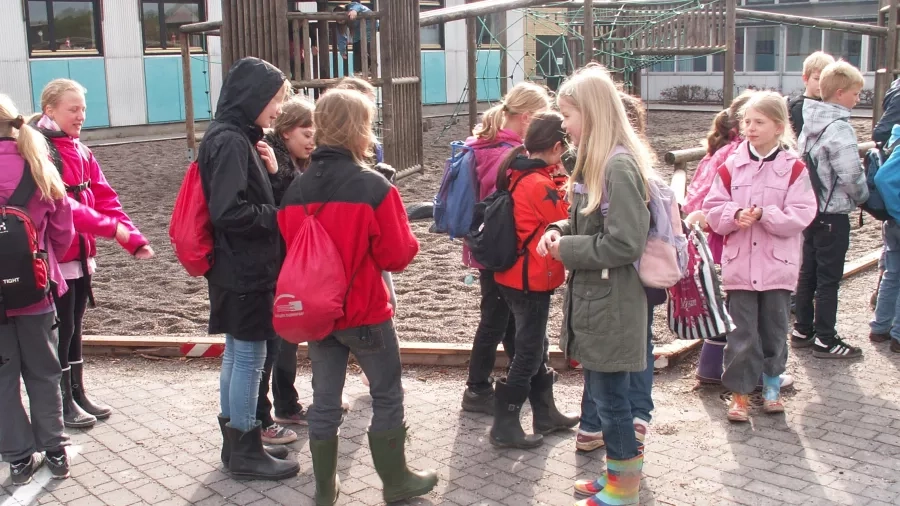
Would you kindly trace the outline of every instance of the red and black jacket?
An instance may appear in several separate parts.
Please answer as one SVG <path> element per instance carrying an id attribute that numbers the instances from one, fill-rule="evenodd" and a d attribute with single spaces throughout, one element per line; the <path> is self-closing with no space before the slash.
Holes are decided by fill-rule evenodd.
<path id="1" fill-rule="evenodd" d="M 400 194 L 381 174 L 356 165 L 349 152 L 343 149 L 324 146 L 313 151 L 309 168 L 291 184 L 284 197 L 278 216 L 278 224 L 287 245 L 291 244 L 308 212 L 315 213 L 320 207 L 325 206 L 316 216 L 335 244 L 341 256 L 334 260 L 341 262 L 350 285 L 345 306 L 345 316 L 335 324 L 336 330 L 383 323 L 394 316 L 388 291 L 382 277 L 382 271 L 397 272 L 407 268 L 419 251 L 419 244 L 412 232 Z"/>

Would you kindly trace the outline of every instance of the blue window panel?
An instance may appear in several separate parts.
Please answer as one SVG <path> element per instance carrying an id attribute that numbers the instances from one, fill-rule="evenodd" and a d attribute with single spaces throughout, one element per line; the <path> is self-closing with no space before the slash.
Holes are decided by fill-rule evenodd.
<path id="1" fill-rule="evenodd" d="M 479 50 L 477 53 L 477 65 L 476 69 L 477 85 L 477 97 L 479 101 L 488 100 L 498 100 L 501 98 L 500 87 L 500 71 L 501 51 L 497 50 Z"/>
<path id="2" fill-rule="evenodd" d="M 349 68 L 349 75 L 353 75 L 353 64 L 352 60 L 353 56 L 353 51 L 348 51 L 347 59 L 345 60 L 339 55 L 337 59 L 338 63 L 337 70 L 335 70 L 335 59 L 332 52 L 328 54 L 330 73 L 334 78 L 340 78 L 348 75 L 347 70 Z"/>
<path id="3" fill-rule="evenodd" d="M 209 70 L 208 57 L 205 55 L 191 55 L 191 70 L 192 92 L 194 107 L 194 117 L 198 120 L 205 120 L 210 119 L 210 113 L 211 109 L 209 83 Z M 181 66 L 179 61 L 179 77 L 183 82 L 183 77 L 181 74 Z M 181 120 L 185 120 L 185 116 L 182 105 L 182 115 Z"/>
<path id="4" fill-rule="evenodd" d="M 105 62 L 101 59 L 76 58 L 68 60 L 69 66 L 69 77 L 84 86 L 87 90 L 86 97 L 87 112 L 84 127 L 89 128 L 109 127 L 109 109 L 106 82 Z"/>
<path id="5" fill-rule="evenodd" d="M 55 79 L 62 78 L 69 78 L 69 71 L 68 60 L 31 60 L 30 62 L 32 91 L 33 95 L 33 110 L 36 112 L 41 111 L 41 95 L 44 88 L 48 83 Z"/>
<path id="6" fill-rule="evenodd" d="M 182 61 L 177 57 L 144 57 L 148 120 L 151 123 L 179 122 L 183 120 L 183 83 L 180 69 Z"/>
<path id="7" fill-rule="evenodd" d="M 446 56 L 444 51 L 422 51 L 422 92 L 424 104 L 443 104 L 447 103 L 446 81 Z"/>

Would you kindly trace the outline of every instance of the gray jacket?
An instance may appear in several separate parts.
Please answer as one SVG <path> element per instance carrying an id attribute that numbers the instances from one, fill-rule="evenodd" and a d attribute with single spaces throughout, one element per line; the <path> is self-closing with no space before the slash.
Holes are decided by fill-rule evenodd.
<path id="1" fill-rule="evenodd" d="M 803 107 L 804 126 L 798 140 L 800 153 L 810 152 L 811 156 L 817 163 L 817 172 L 822 183 L 822 188 L 819 196 L 819 212 L 833 214 L 848 214 L 868 199 L 869 194 L 865 175 L 859 155 L 856 132 L 849 122 L 850 110 L 840 105 L 812 100 L 806 100 Z"/>

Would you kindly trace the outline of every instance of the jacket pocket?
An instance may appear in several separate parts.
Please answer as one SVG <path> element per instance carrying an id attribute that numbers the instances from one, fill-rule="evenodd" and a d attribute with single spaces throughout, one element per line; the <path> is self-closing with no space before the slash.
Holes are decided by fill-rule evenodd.
<path id="1" fill-rule="evenodd" d="M 730 246 L 726 243 L 723 249 L 722 256 L 722 265 L 724 266 L 729 264 L 735 260 L 738 256 L 740 252 L 740 247 L 735 245 L 736 246 Z"/>
<path id="2" fill-rule="evenodd" d="M 601 329 L 606 332 L 618 327 L 618 316 L 616 311 L 612 310 L 611 283 L 608 279 L 602 279 L 602 271 L 591 271 L 575 278 L 572 289 L 572 303 L 571 326 L 574 331 L 595 334 L 601 333 Z"/>

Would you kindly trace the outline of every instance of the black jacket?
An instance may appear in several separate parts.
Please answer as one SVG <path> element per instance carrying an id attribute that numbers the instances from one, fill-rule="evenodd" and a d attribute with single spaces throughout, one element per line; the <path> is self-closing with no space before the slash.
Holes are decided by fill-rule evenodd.
<path id="1" fill-rule="evenodd" d="M 277 68 L 257 58 L 244 58 L 234 64 L 225 79 L 218 104 L 216 115 L 205 134 L 198 155 L 199 170 L 214 230 L 214 263 L 207 277 L 210 284 L 231 292 L 244 293 L 274 290 L 279 270 L 279 248 L 280 236 L 276 219 L 277 208 L 269 175 L 255 147 L 263 137 L 263 130 L 255 124 L 255 120 L 282 87 L 286 77 Z"/>
<path id="2" fill-rule="evenodd" d="M 892 83 L 883 100 L 883 114 L 876 125 L 873 131 L 873 140 L 886 146 L 890 138 L 893 126 L 900 123 L 900 78 Z"/>
<path id="3" fill-rule="evenodd" d="M 799 138 L 804 124 L 803 111 L 803 107 L 806 100 L 818 100 L 802 95 L 788 100 L 788 105 L 790 122 L 796 137 Z"/>

